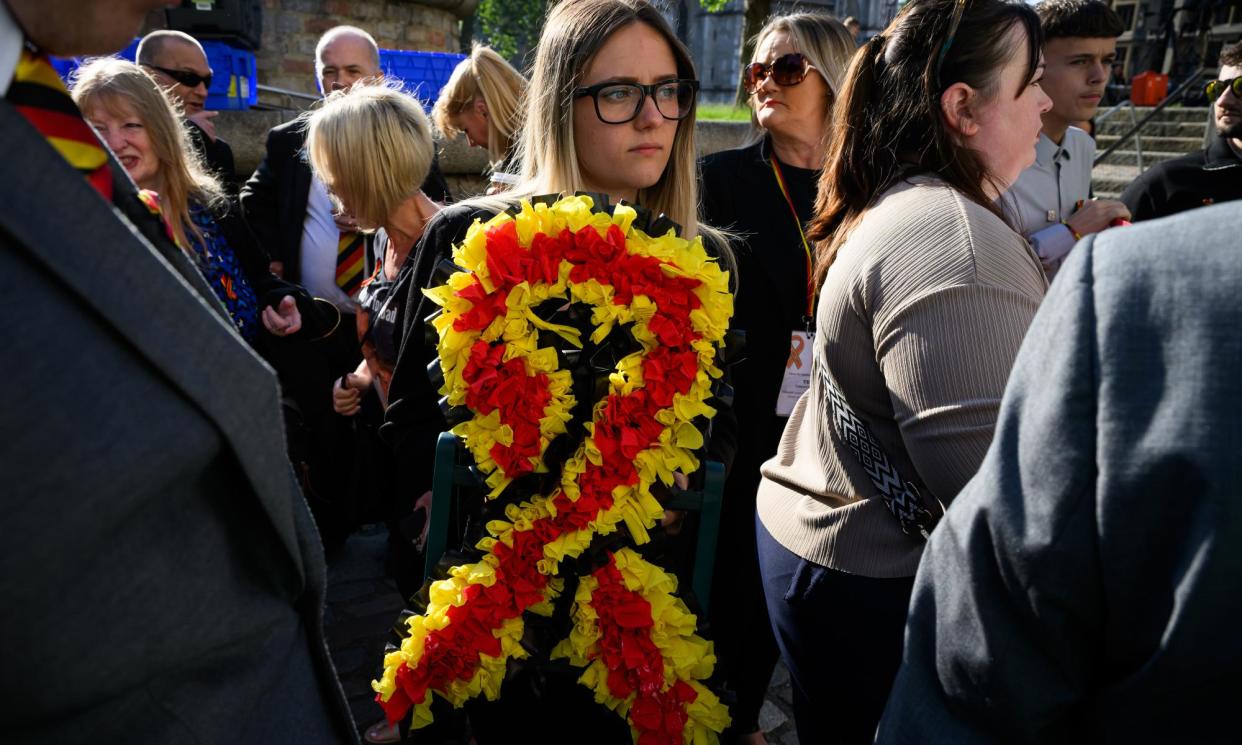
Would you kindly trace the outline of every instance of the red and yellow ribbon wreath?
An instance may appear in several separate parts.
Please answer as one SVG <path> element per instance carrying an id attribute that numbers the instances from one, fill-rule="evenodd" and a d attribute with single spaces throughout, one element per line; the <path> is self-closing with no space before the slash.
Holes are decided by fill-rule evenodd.
<path id="1" fill-rule="evenodd" d="M 657 481 L 671 486 L 674 472 L 694 473 L 704 439 L 694 420 L 716 415 L 709 403 L 733 303 L 728 277 L 697 239 L 688 242 L 673 232 L 652 237 L 635 227 L 636 209 L 620 204 L 609 214 L 594 210 L 592 198 L 580 194 L 548 204 L 523 201 L 518 209 L 472 226 L 452 255 L 460 270 L 443 286 L 425 292 L 444 309 L 434 321 L 448 404 L 467 407 L 473 415 L 452 430 L 464 440 L 495 499 L 520 476 L 551 472 L 544 459 L 551 441 L 568 430 L 576 403 L 570 371 L 560 366 L 557 349 L 539 343 L 553 333 L 575 348 L 584 346 L 580 328 L 546 321 L 538 312 L 544 303 L 590 307 L 591 342 L 602 343 L 615 328 L 627 326 L 639 350 L 617 360 L 579 446 L 560 464 L 555 486 L 506 507 L 503 519 L 488 521 L 479 561 L 455 567 L 428 588 L 426 612 L 410 617 L 400 648 L 386 656 L 383 677 L 372 685 L 391 722 L 411 714 L 414 728 L 428 724 L 433 691 L 457 706 L 478 695 L 497 700 L 508 662 L 528 656 L 521 644 L 524 612 L 548 616 L 565 583 L 557 577 L 563 559 L 580 557 L 595 537 L 620 531 L 636 545 L 644 545 L 664 510 L 650 490 Z M 585 669 L 579 680 L 603 704 L 627 719 L 636 743 L 713 742 L 730 721 L 725 707 L 703 683 L 716 664 L 712 644 L 696 634 L 697 620 L 676 593 L 676 579 L 627 547 L 608 553 L 606 563 L 578 582 L 571 613 L 573 627 L 551 653 Z"/>

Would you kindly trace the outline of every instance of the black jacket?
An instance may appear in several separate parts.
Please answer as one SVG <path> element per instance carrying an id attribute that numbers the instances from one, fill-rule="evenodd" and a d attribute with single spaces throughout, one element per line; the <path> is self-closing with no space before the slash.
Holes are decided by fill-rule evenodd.
<path id="1" fill-rule="evenodd" d="M 738 289 L 731 327 L 747 334 L 742 361 L 733 366 L 734 404 L 739 429 L 738 458 L 726 487 L 726 505 L 748 505 L 741 509 L 749 522 L 760 477 L 759 466 L 775 453 L 786 419 L 774 413 L 790 349 L 791 331 L 805 329 L 803 318 L 806 312 L 806 258 L 797 226 L 768 161 L 768 144 L 764 141 L 748 147 L 716 153 L 701 159 L 703 219 L 712 226 L 733 231 L 740 237 L 733 245 L 738 267 Z M 805 223 L 812 217 L 818 172 L 784 165 L 781 169 L 799 218 Z"/>
<path id="2" fill-rule="evenodd" d="M 311 170 L 304 151 L 306 135 L 304 119 L 296 119 L 273 128 L 268 134 L 264 159 L 241 190 L 240 200 L 246 221 L 272 260 L 283 262 L 285 279 L 300 284 L 300 247 L 312 178 Z M 423 191 L 432 201 L 447 202 L 451 196 L 438 164 L 438 159 L 433 158 L 431 170 L 422 186 Z"/>
<path id="3" fill-rule="evenodd" d="M 236 198 L 240 185 L 240 181 L 236 173 L 233 152 L 227 142 L 221 138 L 212 139 L 194 121 L 185 120 L 190 137 L 192 147 L 199 153 L 208 170 L 219 179 L 229 196 Z"/>
<path id="4" fill-rule="evenodd" d="M 1121 199 L 1130 211 L 1134 222 L 1164 217 L 1180 212 L 1208 205 L 1242 198 L 1242 161 L 1222 136 L 1214 135 L 1208 148 L 1155 165 L 1137 178 L 1123 193 Z"/>

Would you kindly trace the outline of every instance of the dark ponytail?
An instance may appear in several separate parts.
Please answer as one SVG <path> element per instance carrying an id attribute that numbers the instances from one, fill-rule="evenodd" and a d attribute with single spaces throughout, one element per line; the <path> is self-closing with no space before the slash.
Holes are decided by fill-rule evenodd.
<path id="1" fill-rule="evenodd" d="M 958 143 L 946 127 L 941 112 L 941 93 L 953 83 L 963 82 L 986 95 L 1020 95 L 1021 91 L 997 91 L 999 73 L 1014 52 L 1007 32 L 1016 25 L 1024 29 L 1028 40 L 1027 82 L 1036 74 L 1042 43 L 1038 17 L 1025 3 L 1002 0 L 964 0 L 967 4 L 958 27 L 940 65 L 941 52 L 948 37 L 956 0 L 912 0 L 882 34 L 872 38 L 856 53 L 834 107 L 832 129 L 809 237 L 816 242 L 816 282 L 820 285 L 839 247 L 873 201 L 902 177 L 932 172 L 970 199 L 1001 216 L 999 209 L 986 194 L 985 185 L 991 178 L 979 153 Z"/>

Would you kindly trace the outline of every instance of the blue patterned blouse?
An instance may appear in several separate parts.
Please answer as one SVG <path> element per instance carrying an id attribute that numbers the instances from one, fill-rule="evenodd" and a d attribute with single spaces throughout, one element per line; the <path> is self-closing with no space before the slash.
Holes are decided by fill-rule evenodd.
<path id="1" fill-rule="evenodd" d="M 223 302 L 243 338 L 251 342 L 259 331 L 259 302 L 255 291 L 246 278 L 236 254 L 226 241 L 209 210 L 201 205 L 191 205 L 191 219 L 203 236 L 202 242 L 190 238 L 198 258 L 198 268 L 219 299 Z"/>

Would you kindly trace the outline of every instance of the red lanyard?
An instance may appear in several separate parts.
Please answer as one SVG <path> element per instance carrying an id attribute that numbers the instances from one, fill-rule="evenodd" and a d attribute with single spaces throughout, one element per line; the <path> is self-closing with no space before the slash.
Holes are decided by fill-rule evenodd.
<path id="1" fill-rule="evenodd" d="M 807 299 L 806 312 L 804 318 L 809 330 L 814 316 L 816 294 L 813 273 L 813 255 L 802 226 L 801 221 L 792 202 L 774 152 L 769 159 L 776 181 L 788 205 L 794 222 L 798 230 L 804 249 L 806 260 L 806 285 Z"/>

